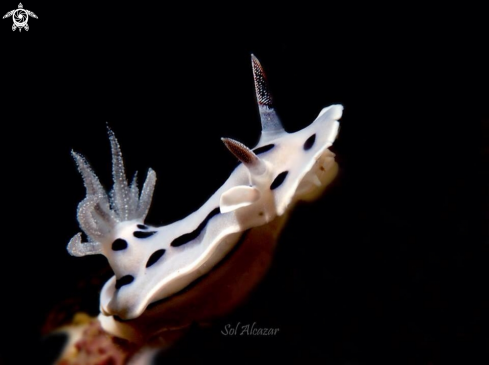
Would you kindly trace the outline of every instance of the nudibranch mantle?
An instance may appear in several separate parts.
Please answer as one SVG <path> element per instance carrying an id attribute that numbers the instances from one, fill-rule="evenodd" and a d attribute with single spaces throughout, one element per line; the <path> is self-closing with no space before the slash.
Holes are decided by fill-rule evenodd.
<path id="1" fill-rule="evenodd" d="M 126 320 L 138 318 L 150 304 L 169 297 L 183 289 L 208 272 L 230 252 L 244 232 L 252 228 L 262 226 L 285 214 L 297 200 L 309 200 L 315 198 L 334 177 L 337 171 L 334 153 L 329 150 L 337 135 L 343 108 L 340 104 L 324 108 L 313 123 L 307 127 L 294 133 L 287 133 L 283 128 L 273 108 L 264 73 L 259 61 L 252 55 L 253 73 L 262 126 L 262 136 L 253 150 L 236 141 L 226 138 L 222 139 L 226 147 L 241 161 L 226 181 L 208 200 L 201 208 L 183 219 L 162 227 L 145 226 L 144 221 L 149 209 L 156 180 L 156 173 L 150 169 L 140 194 L 137 184 L 137 176 L 129 186 L 125 174 L 120 146 L 113 132 L 108 130 L 112 151 L 114 187 L 108 195 L 86 160 L 76 152 L 72 153 L 85 184 L 87 196 L 78 206 L 78 220 L 81 228 L 88 238 L 88 242 L 82 243 L 81 232 L 74 236 L 68 244 L 67 251 L 74 256 L 104 254 L 115 274 L 103 287 L 100 300 L 101 315 Z"/>

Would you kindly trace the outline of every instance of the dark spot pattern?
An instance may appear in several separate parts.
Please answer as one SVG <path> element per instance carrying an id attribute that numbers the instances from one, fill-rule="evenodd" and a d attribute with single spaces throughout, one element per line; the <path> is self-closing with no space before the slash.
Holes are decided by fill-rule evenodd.
<path id="1" fill-rule="evenodd" d="M 288 171 L 283 171 L 285 172 L 280 173 L 274 180 L 270 186 L 270 189 L 273 190 L 277 188 L 283 183 L 286 178 L 287 174 L 288 176 Z"/>
<path id="2" fill-rule="evenodd" d="M 270 144 L 254 149 L 253 151 L 256 155 L 267 152 L 268 151 L 272 149 L 276 145 L 272 144 Z"/>
<path id="3" fill-rule="evenodd" d="M 119 238 L 114 241 L 112 245 L 112 250 L 114 251 L 118 251 L 125 250 L 128 246 L 127 241 L 124 240 Z"/>
<path id="4" fill-rule="evenodd" d="M 211 273 L 216 270 L 223 265 L 228 260 L 233 256 L 236 251 L 238 251 L 241 246 L 247 237 L 250 230 L 249 229 L 244 232 L 242 236 L 236 244 L 231 250 L 231 251 L 227 253 L 225 257 L 221 260 L 207 273 L 197 278 L 183 289 L 180 291 L 165 298 L 155 301 L 151 303 L 147 306 L 146 310 L 150 310 L 159 305 L 167 301 L 173 297 L 189 291 L 197 285 L 202 281 Z M 125 320 L 119 319 L 114 316 L 114 319 L 121 322 Z"/>
<path id="5" fill-rule="evenodd" d="M 146 230 L 150 228 L 148 227 L 147 226 L 142 224 L 138 224 L 137 227 L 138 228 L 144 230 Z"/>
<path id="6" fill-rule="evenodd" d="M 313 134 L 305 141 L 303 147 L 305 151 L 306 151 L 312 148 L 315 142 L 316 136 L 316 134 Z"/>
<path id="7" fill-rule="evenodd" d="M 164 254 L 166 250 L 165 249 L 161 249 L 156 251 L 150 256 L 150 257 L 147 262 L 146 267 L 147 268 L 151 266 L 157 262 Z"/>
<path id="8" fill-rule="evenodd" d="M 134 281 L 134 277 L 131 275 L 126 275 L 120 278 L 121 279 L 116 280 L 115 288 L 118 289 L 119 289 L 123 286 L 127 285 L 133 282 Z"/>
<path id="9" fill-rule="evenodd" d="M 158 232 L 155 231 L 136 231 L 133 233 L 134 237 L 141 239 L 148 238 Z"/>
<path id="10" fill-rule="evenodd" d="M 220 213 L 220 208 L 216 208 L 210 212 L 204 220 L 195 230 L 191 232 L 178 237 L 172 241 L 171 246 L 174 247 L 178 247 L 183 245 L 193 240 L 198 237 L 207 224 L 209 220 L 215 216 L 216 215 Z"/>

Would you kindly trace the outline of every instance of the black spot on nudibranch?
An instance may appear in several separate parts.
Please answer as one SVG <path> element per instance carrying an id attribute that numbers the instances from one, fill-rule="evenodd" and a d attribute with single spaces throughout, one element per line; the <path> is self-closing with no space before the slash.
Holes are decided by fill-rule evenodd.
<path id="1" fill-rule="evenodd" d="M 274 180 L 270 186 L 270 189 L 273 190 L 277 188 L 283 183 L 285 179 L 288 174 L 288 171 L 283 171 L 285 172 L 280 173 Z"/>
<path id="2" fill-rule="evenodd" d="M 125 250 L 128 246 L 127 241 L 124 240 L 119 238 L 120 239 L 116 239 L 112 244 L 112 250 L 114 251 L 118 251 Z"/>
<path id="3" fill-rule="evenodd" d="M 192 232 L 183 235 L 173 240 L 171 244 L 172 247 L 178 247 L 183 245 L 193 240 L 198 237 L 210 219 L 216 215 L 220 213 L 220 208 L 215 208 L 215 209 L 211 211 L 201 224 Z"/>
<path id="4" fill-rule="evenodd" d="M 172 298 L 176 296 L 181 295 L 191 290 L 200 282 L 204 280 L 209 275 L 213 272 L 217 271 L 227 261 L 237 252 L 245 241 L 248 236 L 250 229 L 244 231 L 243 234 L 239 240 L 231 250 L 231 251 L 227 253 L 225 257 L 214 266 L 210 271 L 203 275 L 199 277 L 193 281 L 183 289 L 176 293 L 168 297 L 163 298 L 150 303 L 145 310 L 151 310 L 161 304 L 166 302 Z M 117 321 L 123 322 L 125 321 L 116 316 L 113 317 Z"/>
<path id="5" fill-rule="evenodd" d="M 306 140 L 303 146 L 304 150 L 306 151 L 310 149 L 311 149 L 315 142 L 316 136 L 316 134 L 313 134 Z"/>
<path id="6" fill-rule="evenodd" d="M 150 229 L 145 225 L 141 224 L 140 223 L 139 225 L 138 223 L 137 228 L 144 230 Z"/>
<path id="7" fill-rule="evenodd" d="M 134 237 L 141 239 L 148 238 L 158 232 L 155 231 L 136 231 L 133 233 Z"/>
<path id="8" fill-rule="evenodd" d="M 165 249 L 161 249 L 156 251 L 150 256 L 150 257 L 147 262 L 146 267 L 147 268 L 151 266 L 157 262 L 164 254 L 166 250 Z"/>
<path id="9" fill-rule="evenodd" d="M 270 144 L 254 149 L 253 151 L 256 155 L 267 152 L 268 151 L 272 149 L 276 145 L 272 144 Z"/>
<path id="10" fill-rule="evenodd" d="M 120 289 L 121 287 L 129 284 L 133 282 L 134 281 L 134 277 L 131 275 L 126 275 L 120 278 L 121 279 L 116 280 L 115 287 L 116 289 Z"/>

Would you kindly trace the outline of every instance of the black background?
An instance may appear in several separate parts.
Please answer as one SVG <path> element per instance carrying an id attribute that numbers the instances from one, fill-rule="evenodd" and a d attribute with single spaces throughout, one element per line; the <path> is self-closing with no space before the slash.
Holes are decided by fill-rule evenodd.
<path id="1" fill-rule="evenodd" d="M 110 154 L 106 123 L 114 130 L 123 150 L 128 176 L 138 170 L 142 179 L 150 166 L 157 171 L 158 181 L 148 223 L 163 224 L 182 218 L 199 207 L 225 180 L 236 163 L 219 140 L 226 135 L 253 147 L 259 137 L 260 127 L 253 87 L 250 53 L 257 55 L 266 71 L 276 108 L 287 131 L 297 131 L 312 122 L 322 108 L 336 102 L 344 105 L 340 136 L 334 147 L 342 172 L 335 185 L 318 203 L 298 206 L 282 236 L 271 272 L 247 303 L 213 328 L 196 331 L 170 355 L 184 363 L 211 359 L 245 363 L 255 359 L 289 360 L 294 363 L 363 364 L 413 364 L 484 363 L 489 359 L 488 236 L 488 190 L 489 110 L 487 36 L 478 9 L 398 7 L 341 9 L 329 3 L 323 8 L 290 7 L 266 8 L 254 2 L 244 7 L 181 4 L 169 6 L 145 4 L 117 5 L 23 2 L 40 19 L 29 19 L 30 31 L 11 31 L 12 19 L 0 21 L 1 57 L 1 163 L 4 200 L 1 309 L 4 319 L 0 358 L 13 364 L 36 356 L 37 345 L 49 313 L 69 312 L 82 297 L 83 305 L 96 309 L 99 289 L 108 275 L 104 257 L 71 258 L 65 250 L 68 240 L 79 231 L 75 209 L 86 193 L 69 151 L 84 153 L 106 187 L 111 187 Z M 219 333 L 225 324 L 242 322 L 281 328 L 278 337 L 226 337 Z M 3 14 L 17 7 L 17 3 L 2 2 Z"/>

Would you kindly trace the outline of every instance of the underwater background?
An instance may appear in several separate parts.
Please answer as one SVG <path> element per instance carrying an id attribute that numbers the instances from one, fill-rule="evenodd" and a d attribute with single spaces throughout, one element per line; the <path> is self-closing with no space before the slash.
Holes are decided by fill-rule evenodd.
<path id="1" fill-rule="evenodd" d="M 142 178 L 150 166 L 159 176 L 147 222 L 158 226 L 180 219 L 197 209 L 222 184 L 236 164 L 219 139 L 230 136 L 252 147 L 259 139 L 260 127 L 249 54 L 256 54 L 266 71 L 276 110 L 287 131 L 296 131 L 310 124 L 323 107 L 339 102 L 345 107 L 338 139 L 333 146 L 341 171 L 335 183 L 318 202 L 298 205 L 282 234 L 270 272 L 245 304 L 210 327 L 192 329 L 189 335 L 161 358 L 161 363 L 199 363 L 206 361 L 249 363 L 256 360 L 347 365 L 375 364 L 475 364 L 489 361 L 489 299 L 486 288 L 489 277 L 489 110 L 487 35 L 477 9 L 419 9 L 408 3 L 398 9 L 367 6 L 346 9 L 329 2 L 324 9 L 288 6 L 270 9 L 250 2 L 246 7 L 179 4 L 153 6 L 149 3 L 106 5 L 85 3 L 24 3 L 39 19 L 29 19 L 29 31 L 11 31 L 11 18 L 0 21 L 1 56 L 1 163 L 5 200 L 1 305 L 4 334 L 0 343 L 0 364 L 47 363 L 56 345 L 42 337 L 80 309 L 97 315 L 99 290 L 111 274 L 104 256 L 76 258 L 67 255 L 66 244 L 78 230 L 76 207 L 86 193 L 70 153 L 72 149 L 85 155 L 106 188 L 111 186 L 110 148 L 106 127 L 108 123 L 119 139 L 129 177 L 137 170 Z M 263 328 L 280 328 L 275 336 L 222 335 L 226 326 L 253 324 Z M 17 3 L 2 3 L 4 14 L 17 7 Z"/>

